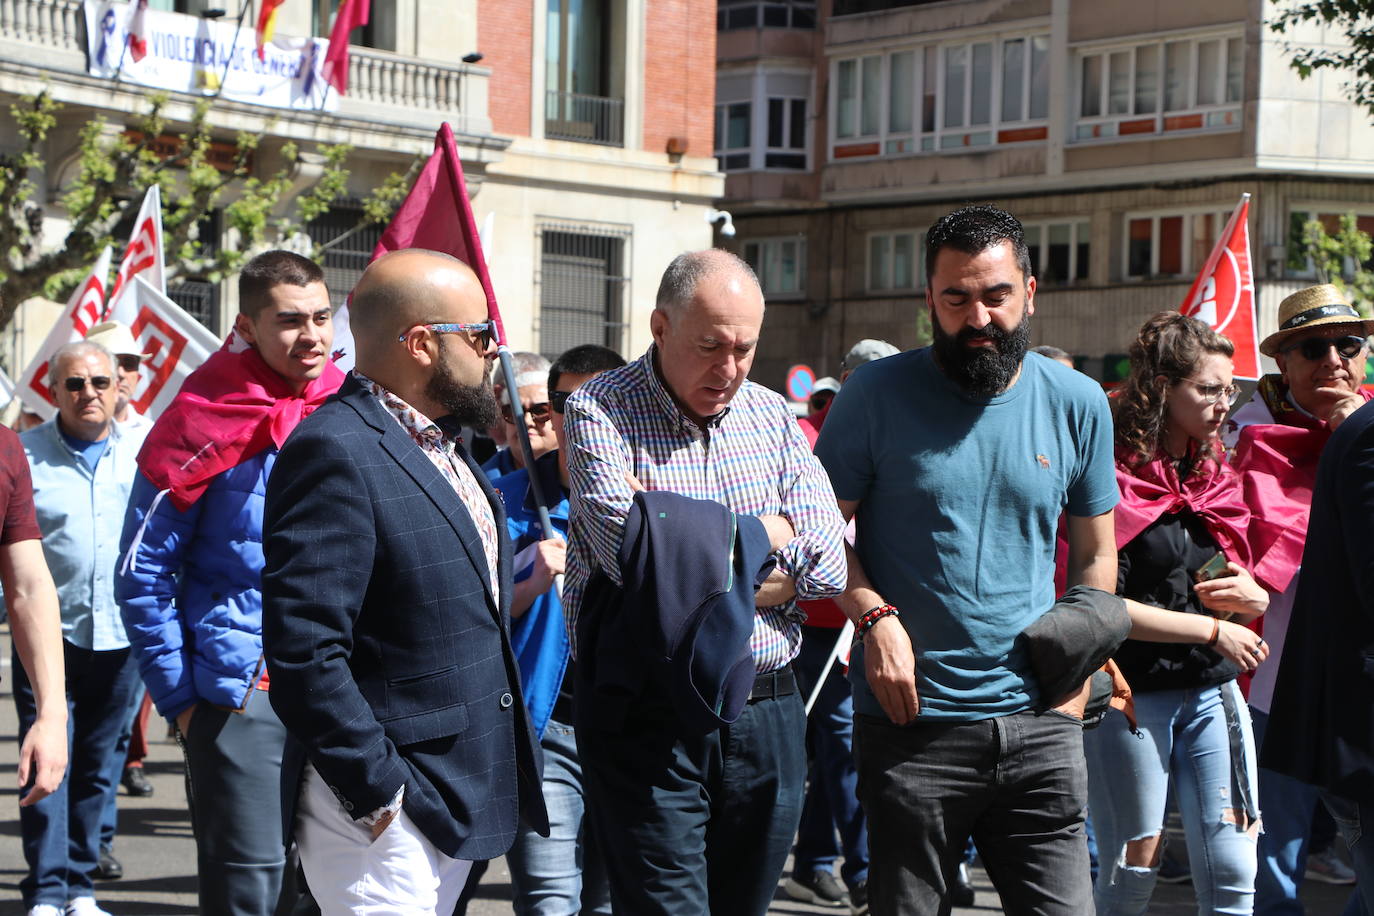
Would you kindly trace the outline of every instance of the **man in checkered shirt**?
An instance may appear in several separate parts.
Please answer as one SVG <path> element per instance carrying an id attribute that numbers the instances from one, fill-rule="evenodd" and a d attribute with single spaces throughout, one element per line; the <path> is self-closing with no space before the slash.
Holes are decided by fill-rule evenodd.
<path id="1" fill-rule="evenodd" d="M 759 338 L 764 306 L 758 281 L 746 263 L 719 249 L 681 255 L 666 269 L 651 317 L 653 344 L 642 358 L 584 384 L 567 402 L 565 418 L 572 492 L 571 537 L 566 605 L 573 634 L 586 585 L 596 568 L 621 585 L 617 556 L 634 489 L 665 490 L 722 503 L 734 512 L 760 518 L 776 551 L 777 568 L 757 591 L 752 647 L 757 675 L 749 703 L 736 723 L 705 735 L 690 734 L 673 713 L 667 696 L 645 694 L 636 699 L 618 730 L 578 715 L 577 732 L 588 801 L 597 836 L 614 854 L 606 857 L 616 912 L 764 914 L 771 900 L 800 818 L 805 771 L 804 710 L 790 666 L 800 644 L 802 615 L 794 602 L 835 595 L 846 583 L 842 521 L 828 481 L 781 396 L 746 380 Z"/>

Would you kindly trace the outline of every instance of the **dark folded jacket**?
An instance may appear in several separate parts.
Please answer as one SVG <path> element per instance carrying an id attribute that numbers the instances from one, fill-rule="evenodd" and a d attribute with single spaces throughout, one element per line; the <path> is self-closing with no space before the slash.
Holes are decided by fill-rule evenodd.
<path id="1" fill-rule="evenodd" d="M 1083 682 L 1100 669 L 1127 638 L 1131 625 L 1123 599 L 1116 595 L 1099 589 L 1080 585 L 1069 589 L 1047 612 L 1025 629 L 1019 637 L 1023 642 L 1039 687 L 1042 706 L 1049 707 L 1082 686 Z"/>

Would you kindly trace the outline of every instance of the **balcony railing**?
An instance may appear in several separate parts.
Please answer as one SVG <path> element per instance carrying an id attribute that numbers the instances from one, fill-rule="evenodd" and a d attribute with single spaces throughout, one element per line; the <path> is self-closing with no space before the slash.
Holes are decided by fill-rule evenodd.
<path id="1" fill-rule="evenodd" d="M 623 127 L 624 101 L 619 99 L 549 90 L 546 96 L 545 137 L 612 146 L 623 146 Z"/>
<path id="2" fill-rule="evenodd" d="M 455 125 L 478 131 L 490 130 L 486 106 L 489 72 L 486 68 L 422 59 L 354 45 L 350 50 L 348 92 L 340 102 L 340 115 L 392 124 L 432 125 L 438 117 L 452 119 Z M 0 0 L 0 56 L 54 70 L 84 70 L 85 34 L 82 0 Z M 251 46 L 253 38 L 250 28 L 238 40 Z M 617 109 L 615 124 L 618 138 L 620 120 Z"/>

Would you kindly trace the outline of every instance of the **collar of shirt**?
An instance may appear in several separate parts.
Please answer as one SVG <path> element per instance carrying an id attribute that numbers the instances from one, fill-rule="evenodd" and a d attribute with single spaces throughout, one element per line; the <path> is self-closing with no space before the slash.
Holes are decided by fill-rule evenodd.
<path id="1" fill-rule="evenodd" d="M 355 369 L 351 372 L 356 378 L 378 401 L 385 410 L 418 442 L 446 451 L 453 449 L 454 441 L 447 436 L 441 426 L 398 396 Z"/>
<path id="2" fill-rule="evenodd" d="M 656 344 L 651 344 L 642 361 L 644 366 L 643 371 L 647 386 L 656 404 L 685 431 L 695 436 L 699 434 L 703 427 L 685 414 L 669 390 L 659 367 L 660 356 Z M 712 416 L 705 418 L 705 428 L 717 429 L 732 409 L 727 403 L 722 409 Z"/>

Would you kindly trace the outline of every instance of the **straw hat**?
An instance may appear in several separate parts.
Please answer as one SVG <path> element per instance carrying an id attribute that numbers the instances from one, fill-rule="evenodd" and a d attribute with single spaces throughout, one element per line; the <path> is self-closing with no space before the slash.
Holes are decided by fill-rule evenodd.
<path id="1" fill-rule="evenodd" d="M 117 321 L 107 321 L 91 328 L 86 334 L 86 340 L 100 344 L 116 356 L 125 355 L 134 355 L 145 359 L 152 354 L 142 352 L 142 348 L 125 325 Z"/>
<path id="2" fill-rule="evenodd" d="M 1261 353 L 1271 357 L 1276 356 L 1289 338 L 1305 333 L 1309 329 L 1317 326 L 1339 324 L 1360 324 L 1366 337 L 1374 333 L 1374 320 L 1363 318 L 1342 293 L 1333 285 L 1324 284 L 1302 289 L 1286 297 L 1280 304 L 1278 312 L 1278 330 L 1264 339 L 1259 346 Z"/>

